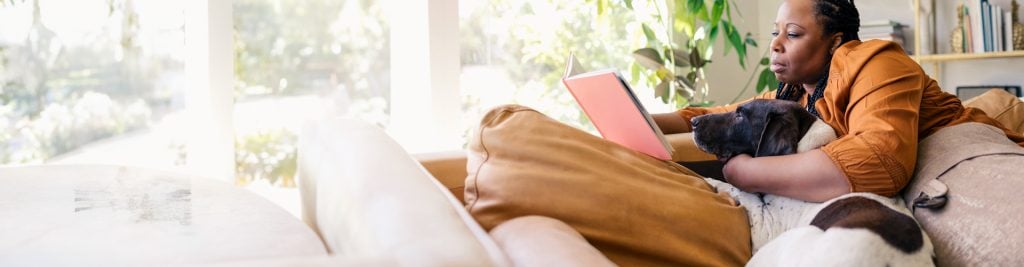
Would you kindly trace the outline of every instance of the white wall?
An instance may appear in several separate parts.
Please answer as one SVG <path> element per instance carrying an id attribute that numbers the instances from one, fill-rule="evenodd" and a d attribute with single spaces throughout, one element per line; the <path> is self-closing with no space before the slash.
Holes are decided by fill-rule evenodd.
<path id="1" fill-rule="evenodd" d="M 937 73 L 932 63 L 925 63 L 923 67 L 931 76 L 936 77 L 945 91 L 954 92 L 957 85 L 1024 85 L 1024 57 L 1019 58 L 975 60 L 942 63 Z M 717 103 L 727 103 L 740 91 L 752 69 L 744 71 L 737 66 L 735 55 L 731 53 L 728 58 L 721 58 L 720 47 L 716 47 L 716 57 L 709 67 L 709 79 L 712 87 L 710 97 Z M 771 27 L 775 19 L 778 7 L 784 0 L 739 0 L 740 9 L 747 21 L 737 22 L 737 26 L 742 31 L 749 31 L 753 33 L 759 45 L 758 50 L 767 48 L 770 38 Z M 913 0 L 855 0 L 863 22 L 888 18 L 909 26 L 905 32 L 909 47 L 913 47 L 914 16 L 912 8 Z M 949 34 L 955 24 L 954 7 L 959 1 L 937 0 L 936 12 L 940 12 L 937 20 L 938 48 L 940 52 L 949 52 Z M 993 4 L 1009 8 L 1011 0 L 990 0 Z M 759 58 L 760 54 L 752 51 L 749 55 L 753 64 Z M 754 95 L 752 89 L 743 96 L 748 97 Z"/>
<path id="2" fill-rule="evenodd" d="M 706 72 L 710 86 L 709 99 L 717 104 L 725 104 L 730 102 L 743 88 L 752 72 L 754 72 L 762 54 L 767 45 L 759 36 L 768 34 L 757 30 L 759 20 L 758 4 L 754 4 L 754 0 L 741 0 L 734 2 L 740 5 L 734 8 L 733 21 L 742 36 L 751 31 L 758 43 L 759 47 L 748 47 L 746 71 L 739 66 L 736 52 L 731 50 L 726 57 L 723 43 L 724 37 L 720 35 L 714 46 L 714 53 L 712 57 L 712 62 L 708 66 Z M 749 86 L 750 88 L 741 99 L 754 95 L 755 78 Z"/>

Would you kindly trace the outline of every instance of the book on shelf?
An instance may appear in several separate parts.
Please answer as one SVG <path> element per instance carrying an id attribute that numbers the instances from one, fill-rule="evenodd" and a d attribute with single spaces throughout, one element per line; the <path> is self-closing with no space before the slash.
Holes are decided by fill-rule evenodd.
<path id="1" fill-rule="evenodd" d="M 1004 11 L 1003 20 L 1003 45 L 1006 51 L 1014 51 L 1013 38 L 1013 24 L 1012 15 L 1011 11 Z"/>
<path id="2" fill-rule="evenodd" d="M 611 69 L 592 71 L 585 71 L 576 59 L 574 54 L 570 54 L 566 66 L 562 81 L 603 138 L 623 146 L 662 160 L 671 160 L 673 149 L 651 116 L 640 102 L 629 85 L 616 70 Z"/>
<path id="3" fill-rule="evenodd" d="M 1001 52 L 1006 51 L 1013 51 L 1012 40 L 1012 13 L 1000 6 L 994 4 L 988 0 L 963 0 L 964 6 L 963 14 L 964 18 L 963 28 L 961 30 L 964 37 L 964 43 L 962 43 L 965 53 Z"/>
<path id="4" fill-rule="evenodd" d="M 858 33 L 859 38 L 864 41 L 871 40 L 881 40 L 890 41 L 898 44 L 906 49 L 905 43 L 905 38 L 902 30 L 903 26 L 898 22 L 886 19 L 881 20 L 877 20 L 865 22 L 861 27 Z"/>

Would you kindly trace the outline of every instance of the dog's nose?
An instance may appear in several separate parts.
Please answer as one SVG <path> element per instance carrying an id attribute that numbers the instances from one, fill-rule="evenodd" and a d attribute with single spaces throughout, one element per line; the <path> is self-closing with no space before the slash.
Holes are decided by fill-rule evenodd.
<path id="1" fill-rule="evenodd" d="M 696 129 L 698 127 L 700 120 L 697 118 L 692 118 L 690 122 L 691 124 L 691 128 Z"/>

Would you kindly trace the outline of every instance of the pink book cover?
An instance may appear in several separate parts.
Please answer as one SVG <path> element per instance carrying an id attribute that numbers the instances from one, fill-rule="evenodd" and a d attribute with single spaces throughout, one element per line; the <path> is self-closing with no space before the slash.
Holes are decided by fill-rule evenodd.
<path id="1" fill-rule="evenodd" d="M 672 148 L 649 114 L 637 99 L 628 85 L 616 71 L 608 70 L 580 73 L 579 67 L 573 55 L 570 55 L 565 74 L 562 81 L 600 133 L 603 138 L 648 155 L 663 160 L 671 160 Z"/>

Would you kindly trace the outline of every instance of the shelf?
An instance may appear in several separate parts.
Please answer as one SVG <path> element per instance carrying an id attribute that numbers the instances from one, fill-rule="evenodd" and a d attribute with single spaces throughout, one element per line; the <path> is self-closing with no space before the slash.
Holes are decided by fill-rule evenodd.
<path id="1" fill-rule="evenodd" d="M 1024 51 L 1012 51 L 1010 52 L 999 52 L 977 53 L 953 54 L 939 54 L 919 56 L 913 56 L 911 57 L 920 62 L 935 62 L 959 60 L 985 59 L 1002 58 L 1024 57 Z"/>

